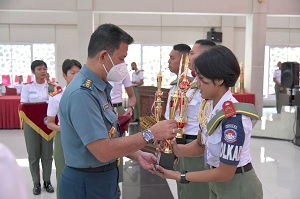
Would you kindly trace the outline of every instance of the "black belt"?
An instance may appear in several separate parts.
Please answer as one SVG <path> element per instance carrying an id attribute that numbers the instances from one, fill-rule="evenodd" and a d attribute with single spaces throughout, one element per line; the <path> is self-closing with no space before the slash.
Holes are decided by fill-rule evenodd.
<path id="1" fill-rule="evenodd" d="M 118 103 L 112 105 L 115 107 L 117 107 L 122 106 L 122 102 Z"/>
<path id="2" fill-rule="evenodd" d="M 184 134 L 183 137 L 187 140 L 193 140 L 197 139 L 197 135 L 188 135 Z"/>
<path id="3" fill-rule="evenodd" d="M 117 167 L 117 161 L 113 161 L 115 162 L 109 163 L 109 164 L 94 168 L 76 168 L 68 166 L 69 168 L 83 172 L 91 173 L 95 173 L 104 172 L 112 170 Z"/>
<path id="4" fill-rule="evenodd" d="M 253 167 L 251 163 L 249 163 L 246 165 L 241 167 L 237 167 L 235 174 L 246 172 L 247 172 L 253 169 Z M 208 166 L 212 169 L 217 168 L 215 167 L 210 165 Z"/>

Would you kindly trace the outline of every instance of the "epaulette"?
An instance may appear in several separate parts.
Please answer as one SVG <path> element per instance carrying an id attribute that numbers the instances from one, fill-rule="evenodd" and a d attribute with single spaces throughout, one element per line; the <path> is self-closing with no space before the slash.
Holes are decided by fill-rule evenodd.
<path id="1" fill-rule="evenodd" d="M 173 80 L 170 84 L 171 86 L 172 84 L 172 86 L 177 84 L 177 79 Z"/>
<path id="2" fill-rule="evenodd" d="M 233 103 L 231 102 L 233 106 L 229 105 L 229 106 L 224 105 L 229 101 L 225 101 L 223 105 L 223 109 L 221 110 L 208 122 L 207 127 L 207 132 L 209 136 L 212 135 L 221 123 L 221 121 L 225 119 L 226 118 L 231 117 L 237 114 L 241 114 L 249 117 L 254 120 L 259 120 L 260 118 L 256 109 L 254 105 L 253 104 L 245 103 Z"/>
<path id="3" fill-rule="evenodd" d="M 85 79 L 82 84 L 81 87 L 84 88 L 91 90 L 92 90 L 93 82 L 93 81 L 89 79 Z"/>
<path id="4" fill-rule="evenodd" d="M 194 80 L 194 77 L 192 77 L 188 76 L 188 81 L 191 82 Z"/>
<path id="5" fill-rule="evenodd" d="M 49 85 L 56 86 L 56 84 L 52 82 L 47 82 Z"/>
<path id="6" fill-rule="evenodd" d="M 62 92 L 62 89 L 59 85 L 57 88 L 57 90 L 56 90 L 49 95 L 52 97 Z"/>
<path id="7" fill-rule="evenodd" d="M 23 84 L 25 85 L 30 84 L 34 82 L 32 81 L 31 82 L 27 82 Z"/>
<path id="8" fill-rule="evenodd" d="M 192 82 L 194 83 L 190 84 L 189 88 L 194 89 L 198 89 L 198 86 L 196 82 Z"/>

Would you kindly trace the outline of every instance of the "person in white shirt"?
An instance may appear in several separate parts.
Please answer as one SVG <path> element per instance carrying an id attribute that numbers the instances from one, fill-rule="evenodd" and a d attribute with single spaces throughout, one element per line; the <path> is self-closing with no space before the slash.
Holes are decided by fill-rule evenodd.
<path id="1" fill-rule="evenodd" d="M 50 179 L 52 169 L 53 153 L 53 139 L 48 141 L 45 139 L 24 120 L 24 134 L 28 156 L 29 165 L 34 186 L 33 189 L 33 194 L 38 196 L 41 192 L 40 175 L 40 168 L 39 163 L 41 159 L 41 163 L 42 162 L 44 186 L 47 192 L 52 193 L 55 191 L 51 184 Z M 20 100 L 20 102 L 25 104 L 30 103 L 39 103 L 48 102 L 49 97 L 49 93 L 54 92 L 54 86 L 46 81 L 45 80 L 47 72 L 47 65 L 44 61 L 40 60 L 34 60 L 31 65 L 31 70 L 35 77 L 35 81 L 25 84 L 22 89 Z"/>
<path id="2" fill-rule="evenodd" d="M 24 86 L 23 81 L 23 77 L 24 76 L 20 75 L 16 77 L 18 77 L 18 82 L 14 84 L 14 88 L 18 89 L 17 90 L 17 94 L 20 95 L 22 90 L 23 84 Z"/>
<path id="3" fill-rule="evenodd" d="M 188 102 L 185 115 L 187 119 L 187 124 L 183 129 L 184 137 L 187 143 L 191 142 L 197 138 L 199 123 L 197 120 L 198 111 L 194 110 L 199 110 L 201 101 L 201 95 L 197 87 L 198 86 L 193 86 L 197 81 L 197 76 L 195 79 L 190 78 L 190 87 L 186 93 Z M 189 68 L 195 76 L 195 69 L 194 62 L 195 58 L 199 56 L 203 51 L 215 45 L 215 43 L 209 40 L 197 40 L 192 48 L 185 44 L 179 44 L 175 45 L 170 53 L 169 66 L 170 71 L 177 75 L 179 70 L 181 55 L 184 54 L 189 53 Z M 190 198 L 195 198 L 204 199 L 208 198 L 209 190 L 208 183 L 204 182 L 193 182 L 187 186 L 177 183 L 178 197 L 179 199 Z M 204 156 L 198 157 L 183 157 L 179 159 L 179 165 L 174 166 L 177 171 L 185 170 L 188 171 L 195 171 L 204 170 Z M 170 98 L 175 89 L 177 81 L 171 82 L 174 84 L 171 88 L 169 92 L 165 115 L 165 118 L 169 119 L 169 108 Z M 179 109 L 176 113 L 175 119 L 179 119 Z M 182 73 L 184 70 L 182 67 Z"/>
<path id="4" fill-rule="evenodd" d="M 138 87 L 143 85 L 144 83 L 144 81 L 143 70 L 139 70 L 137 67 L 136 61 L 131 63 L 132 70 L 136 71 L 132 73 L 132 80 L 133 88 L 136 99 L 136 104 L 134 108 L 134 112 L 133 121 L 139 121 L 140 111 L 140 97 L 138 91 Z"/>
<path id="5" fill-rule="evenodd" d="M 281 111 L 279 105 L 279 93 L 285 93 L 286 90 L 281 86 L 281 67 L 282 63 L 280 61 L 277 63 L 278 69 L 275 70 L 273 74 L 273 80 L 275 84 L 274 89 L 275 89 L 276 101 L 276 105 L 277 113 L 281 113 Z"/>
<path id="6" fill-rule="evenodd" d="M 59 187 L 60 179 L 62 171 L 65 165 L 65 161 L 64 158 L 62 145 L 61 140 L 60 124 L 59 107 L 59 103 L 64 91 L 66 87 L 62 88 L 58 87 L 56 91 L 55 91 L 50 95 L 47 112 L 47 126 L 49 129 L 57 131 L 55 136 L 54 143 L 54 157 L 56 169 L 56 173 L 57 187 Z M 68 85 L 80 70 L 82 66 L 81 65 L 77 60 L 71 59 L 66 59 L 63 63 L 62 68 L 63 76 L 66 81 L 66 85 Z M 58 118 L 58 122 L 56 125 L 56 115 Z M 57 190 L 57 198 L 59 195 L 59 190 Z"/>
<path id="7" fill-rule="evenodd" d="M 136 98 L 133 90 L 131 81 L 129 73 L 128 74 L 122 82 L 113 82 L 109 81 L 109 82 L 113 87 L 111 91 L 111 101 L 113 105 L 117 110 L 118 115 L 119 114 L 123 114 L 132 116 L 133 114 L 134 107 L 136 103 Z M 124 85 L 126 93 L 127 93 L 128 97 L 128 107 L 126 111 L 125 110 L 122 104 L 123 101 L 122 96 L 122 85 Z"/>
<path id="8" fill-rule="evenodd" d="M 240 66 L 234 54 L 227 48 L 220 45 L 216 45 L 205 51 L 195 59 L 194 63 L 198 78 L 197 83 L 203 99 L 209 99 L 201 104 L 202 108 L 207 106 L 207 114 L 200 114 L 206 118 L 201 118 L 200 126 L 197 139 L 187 145 L 177 144 L 175 140 L 172 141 L 173 150 L 178 157 L 193 157 L 206 154 L 207 159 L 206 161 L 210 168 L 209 170 L 190 172 L 184 171 L 180 172 L 165 169 L 160 166 L 153 167 L 152 173 L 164 178 L 174 179 L 182 183 L 186 184 L 190 182 L 209 182 L 210 194 L 209 198 L 238 199 L 263 199 L 262 185 L 255 172 L 251 163 L 250 147 L 252 124 L 250 117 L 259 118 L 257 111 L 250 110 L 247 116 L 243 110 L 240 114 L 233 110 L 240 110 L 236 107 L 245 107 L 245 103 L 238 106 L 238 102 L 232 95 L 229 88 L 234 86 L 240 75 Z M 214 128 L 209 128 L 210 121 L 219 121 L 219 125 L 215 125 Z M 220 121 L 213 117 L 220 114 Z M 250 105 L 251 109 L 255 109 L 253 105 Z M 200 110 L 205 112 L 205 109 Z"/>

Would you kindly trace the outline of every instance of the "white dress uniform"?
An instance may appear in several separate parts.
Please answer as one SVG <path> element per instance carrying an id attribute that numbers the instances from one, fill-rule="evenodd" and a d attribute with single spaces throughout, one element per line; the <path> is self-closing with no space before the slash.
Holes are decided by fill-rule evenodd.
<path id="1" fill-rule="evenodd" d="M 273 78 L 275 78 L 280 84 L 281 82 L 281 70 L 280 69 L 276 69 L 273 74 Z"/>
<path id="2" fill-rule="evenodd" d="M 56 173 L 57 187 L 59 187 L 60 179 L 62 171 L 65 165 L 65 163 L 62 145 L 61 140 L 61 132 L 59 131 L 57 131 L 54 140 L 54 150 L 53 154 L 55 162 L 56 169 Z M 49 100 L 47 112 L 47 116 L 54 117 L 58 116 L 58 126 L 60 126 L 60 125 L 59 104 L 64 91 L 66 87 L 64 87 L 60 93 L 55 94 L 55 95 L 50 97 Z M 58 191 L 60 190 L 57 190 L 57 197 L 59 193 Z"/>
<path id="3" fill-rule="evenodd" d="M 184 134 L 189 135 L 193 135 L 197 136 L 199 128 L 199 123 L 196 119 L 198 114 L 197 110 L 199 110 L 201 101 L 201 94 L 199 90 L 197 89 L 188 89 L 187 93 L 186 94 L 188 101 L 188 102 L 185 115 L 187 116 L 187 123 L 185 127 L 183 129 Z M 176 85 L 175 85 L 170 88 L 170 90 L 168 94 L 168 99 L 166 107 L 165 116 L 166 119 L 170 119 L 169 117 L 170 103 L 170 99 L 176 87 Z M 179 107 L 177 111 L 176 110 L 175 120 L 179 120 Z M 197 78 L 195 78 L 192 83 L 193 83 L 197 82 Z M 178 90 L 180 90 L 179 87 Z"/>
<path id="4" fill-rule="evenodd" d="M 110 82 L 109 80 L 109 82 L 113 87 L 111 91 L 111 102 L 114 104 L 122 103 L 122 85 L 124 85 L 124 87 L 128 87 L 132 86 L 132 85 L 129 73 L 128 73 L 124 80 L 121 82 Z"/>
<path id="5" fill-rule="evenodd" d="M 22 89 L 21 96 L 21 100 L 20 98 L 21 103 L 31 103 L 44 102 L 48 102 L 49 98 L 48 89 L 48 84 L 46 80 L 43 84 L 37 84 L 35 80 L 31 83 L 25 84 Z"/>
<path id="6" fill-rule="evenodd" d="M 197 119 L 198 110 L 200 109 L 201 99 L 201 94 L 199 89 L 193 88 L 195 89 L 189 88 L 186 94 L 188 102 L 186 109 L 185 116 L 187 116 L 187 123 L 183 130 L 187 143 L 191 142 L 197 138 L 199 127 L 199 123 Z M 187 186 L 177 182 L 178 197 L 179 199 L 192 198 L 205 199 L 209 198 L 209 186 L 207 182 L 192 182 Z M 194 157 L 192 158 L 188 157 L 180 158 L 179 165 L 174 165 L 174 169 L 181 172 L 184 171 L 189 171 L 187 172 L 205 170 L 204 165 L 204 156 Z M 168 94 L 168 101 L 166 107 L 165 118 L 169 120 L 170 100 L 171 96 L 177 86 L 175 85 L 171 87 L 171 88 Z M 179 107 L 176 112 L 175 119 L 178 120 L 179 118 Z M 193 79 L 192 83 L 197 83 L 197 78 Z"/>
<path id="7" fill-rule="evenodd" d="M 53 96 L 49 98 L 49 100 L 47 112 L 47 116 L 54 117 L 58 116 L 58 127 L 60 124 L 59 107 L 59 104 L 64 91 L 66 87 L 64 87 L 60 93 L 56 94 Z"/>
<path id="8" fill-rule="evenodd" d="M 232 138 L 234 140 L 228 139 L 231 134 L 225 135 L 224 133 L 225 129 L 222 129 L 222 123 L 210 137 L 206 135 L 208 129 L 203 129 L 202 134 L 203 137 L 207 147 L 207 163 L 212 166 L 219 167 L 220 161 L 224 162 L 226 164 L 233 164 L 239 167 L 243 166 L 250 162 L 251 162 L 250 149 L 250 142 L 252 127 L 252 122 L 250 118 L 242 114 L 242 124 L 243 132 L 238 132 L 235 126 L 232 132 L 243 134 L 243 138 L 238 136 L 236 139 Z M 210 113 L 208 121 L 209 121 L 215 116 L 218 111 L 222 110 L 222 106 L 225 101 L 231 101 L 235 103 L 239 102 L 232 96 L 232 94 L 229 89 L 223 96 L 217 104 Z M 237 152 L 233 150 L 237 150 L 238 153 L 234 154 L 234 157 L 230 157 L 229 153 Z M 225 150 L 227 151 L 221 150 L 223 146 L 227 148 L 227 147 L 231 149 L 231 151 Z M 229 142 L 224 143 L 222 137 Z M 236 134 L 231 135 L 236 137 Z M 211 101 L 207 103 L 212 103 Z M 210 106 L 212 109 L 212 104 Z M 231 143 L 231 145 L 228 144 Z"/>
<path id="9" fill-rule="evenodd" d="M 222 182 L 210 182 L 210 198 L 225 198 L 223 199 L 240 198 L 249 199 L 251 198 L 262 199 L 263 197 L 262 185 L 252 167 L 250 152 L 250 143 L 252 126 L 252 122 L 250 118 L 244 115 L 237 114 L 237 115 L 224 119 L 212 135 L 208 136 L 206 128 L 202 128 L 202 142 L 207 146 L 205 151 L 207 154 L 207 162 L 211 167 L 211 169 L 219 167 L 220 163 L 221 162 L 228 165 L 233 165 L 238 166 L 234 176 L 230 181 Z M 216 115 L 218 111 L 222 110 L 222 106 L 225 101 L 230 101 L 236 104 L 237 100 L 232 95 L 229 89 L 212 110 L 212 101 L 208 101 L 207 104 L 210 108 L 210 113 L 208 118 L 208 122 Z"/>
<path id="10" fill-rule="evenodd" d="M 137 70 L 136 72 L 132 73 L 132 82 L 141 81 L 141 79 L 144 79 L 143 72 L 142 70 Z"/>
<path id="11" fill-rule="evenodd" d="M 17 90 L 17 93 L 20 94 L 22 90 L 22 87 L 25 85 L 23 83 L 19 84 L 20 83 L 16 83 L 15 85 L 14 83 L 14 88 L 18 89 Z"/>

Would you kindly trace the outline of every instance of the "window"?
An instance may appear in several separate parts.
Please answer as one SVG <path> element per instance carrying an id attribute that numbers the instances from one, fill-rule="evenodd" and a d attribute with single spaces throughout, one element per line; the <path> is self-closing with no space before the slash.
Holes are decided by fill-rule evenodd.
<path id="1" fill-rule="evenodd" d="M 54 44 L 0 44 L 0 76 L 8 76 L 10 80 L 9 86 L 13 85 L 16 81 L 16 76 L 23 75 L 24 82 L 31 80 L 32 75 L 30 67 L 32 61 L 39 59 L 44 60 L 47 64 L 48 68 L 48 72 L 52 78 L 55 78 L 55 48 Z M 2 82 L 2 78 L 0 78 L 1 84 Z"/>

